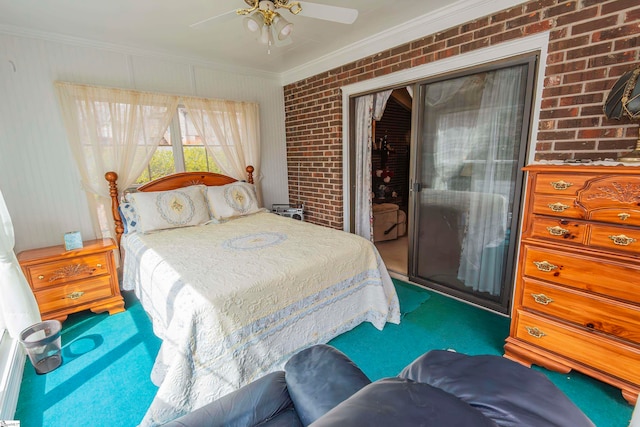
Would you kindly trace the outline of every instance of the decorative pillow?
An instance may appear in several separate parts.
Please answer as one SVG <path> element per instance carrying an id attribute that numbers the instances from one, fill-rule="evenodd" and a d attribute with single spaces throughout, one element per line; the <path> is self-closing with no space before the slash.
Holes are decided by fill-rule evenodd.
<path id="1" fill-rule="evenodd" d="M 262 210 L 258 205 L 256 193 L 254 185 L 244 182 L 236 182 L 220 186 L 207 187 L 205 193 L 212 219 L 222 220 L 234 217 L 246 215 L 258 212 Z"/>
<path id="2" fill-rule="evenodd" d="M 119 211 L 121 219 L 123 223 L 124 229 L 124 234 L 131 234 L 136 232 L 139 219 L 137 214 L 132 203 L 125 201 L 119 205 Z"/>
<path id="3" fill-rule="evenodd" d="M 154 192 L 143 192 L 131 193 L 127 197 L 137 215 L 137 231 L 144 232 L 203 224 L 209 220 L 209 211 L 203 193 L 203 186 L 195 185 L 175 190 Z"/>

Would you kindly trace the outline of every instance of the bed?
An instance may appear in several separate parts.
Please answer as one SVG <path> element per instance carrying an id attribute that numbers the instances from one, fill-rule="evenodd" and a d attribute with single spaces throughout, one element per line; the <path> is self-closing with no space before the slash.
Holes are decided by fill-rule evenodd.
<path id="1" fill-rule="evenodd" d="M 282 366 L 296 352 L 311 345 L 324 343 L 364 322 L 369 322 L 381 330 L 387 322 L 400 323 L 399 303 L 390 277 L 374 245 L 359 236 L 277 215 L 258 207 L 251 175 L 253 168 L 247 166 L 247 182 L 212 173 L 180 173 L 151 182 L 122 198 L 117 187 L 117 175 L 111 172 L 106 175 L 112 198 L 112 209 L 123 260 L 122 289 L 134 291 L 152 321 L 154 333 L 163 341 L 150 376 L 158 391 L 140 426 L 159 425 L 204 405 Z M 153 208 L 164 212 L 154 216 Z"/>

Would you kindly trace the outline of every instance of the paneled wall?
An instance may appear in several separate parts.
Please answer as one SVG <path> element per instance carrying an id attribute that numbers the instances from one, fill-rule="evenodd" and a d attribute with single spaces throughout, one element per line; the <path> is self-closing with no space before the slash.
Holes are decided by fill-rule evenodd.
<path id="1" fill-rule="evenodd" d="M 194 64 L 179 60 L 157 58 L 138 53 L 121 52 L 116 49 L 62 41 L 50 41 L 19 35 L 0 34 L 0 185 L 11 214 L 16 234 L 16 251 L 61 243 L 63 234 L 68 231 L 79 230 L 87 240 L 93 237 L 85 195 L 80 185 L 79 176 L 68 145 L 53 86 L 56 80 L 216 98 L 259 102 L 261 115 L 262 165 L 261 184 L 265 206 L 288 202 L 284 125 L 284 106 L 282 88 L 277 75 L 255 75 L 218 69 L 209 64 Z"/>
<path id="2" fill-rule="evenodd" d="M 341 87 L 508 42 L 512 42 L 540 32 L 550 32 L 547 58 L 543 58 L 544 82 L 538 122 L 532 125 L 537 128 L 537 140 L 531 143 L 537 159 L 590 159 L 611 158 L 632 148 L 637 137 L 638 124 L 625 119 L 619 121 L 606 119 L 602 112 L 602 105 L 610 88 L 619 76 L 638 65 L 640 58 L 640 6 L 636 0 L 582 0 L 576 1 L 536 0 L 433 34 L 426 29 L 422 38 L 285 86 L 285 99 L 287 150 L 290 180 L 300 183 L 299 193 L 304 197 L 308 210 L 306 217 L 313 222 L 343 229 L 342 154 L 342 108 Z"/>

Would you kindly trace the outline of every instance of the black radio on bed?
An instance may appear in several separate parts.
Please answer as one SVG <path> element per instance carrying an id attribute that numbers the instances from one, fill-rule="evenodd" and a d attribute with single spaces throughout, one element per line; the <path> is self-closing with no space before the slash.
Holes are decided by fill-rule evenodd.
<path id="1" fill-rule="evenodd" d="M 289 217 L 298 220 L 304 221 L 304 204 L 272 204 L 272 212 L 278 215 Z"/>

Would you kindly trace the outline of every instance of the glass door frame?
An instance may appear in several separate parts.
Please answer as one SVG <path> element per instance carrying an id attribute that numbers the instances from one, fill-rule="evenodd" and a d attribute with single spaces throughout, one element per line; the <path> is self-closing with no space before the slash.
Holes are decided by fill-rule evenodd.
<path id="1" fill-rule="evenodd" d="M 505 60 L 497 61 L 438 76 L 434 76 L 418 82 L 413 85 L 412 129 L 411 144 L 409 204 L 408 214 L 409 220 L 408 234 L 409 238 L 409 257 L 408 276 L 410 281 L 451 296 L 506 315 L 510 314 L 512 292 L 516 265 L 517 243 L 520 230 L 522 198 L 524 175 L 522 170 L 528 157 L 529 142 L 532 131 L 533 111 L 537 65 L 540 56 L 539 51 Z M 485 299 L 471 293 L 426 280 L 417 276 L 418 256 L 416 233 L 417 233 L 417 220 L 420 216 L 420 206 L 417 195 L 420 191 L 421 161 L 423 149 L 422 138 L 425 92 L 425 86 L 436 82 L 523 64 L 527 64 L 528 68 L 526 81 L 522 131 L 520 141 L 520 150 L 517 161 L 517 169 L 515 183 L 512 216 L 510 226 L 511 230 L 507 256 L 499 300 L 495 301 Z"/>

